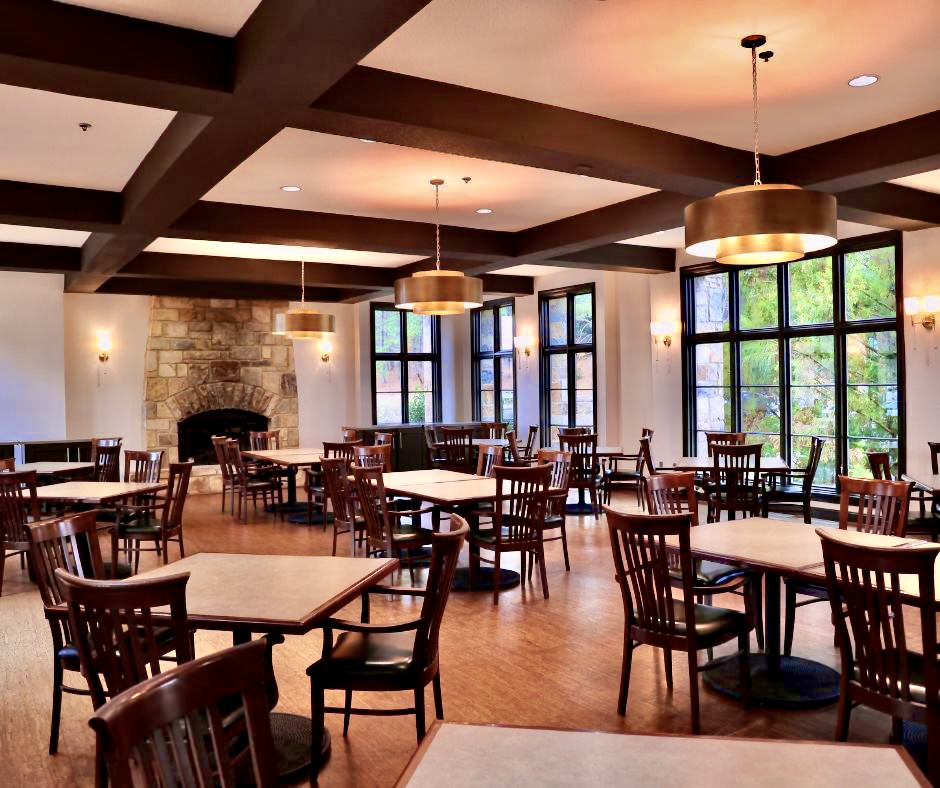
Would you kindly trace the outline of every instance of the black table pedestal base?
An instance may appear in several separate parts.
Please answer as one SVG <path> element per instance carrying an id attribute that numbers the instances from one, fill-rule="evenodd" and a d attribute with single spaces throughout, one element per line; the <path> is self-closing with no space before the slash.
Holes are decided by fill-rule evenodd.
<path id="1" fill-rule="evenodd" d="M 793 656 L 780 656 L 779 669 L 771 671 L 765 654 L 752 654 L 750 658 L 751 666 L 751 703 L 760 705 L 786 707 L 822 706 L 837 701 L 839 696 L 839 673 L 821 663 Z M 713 660 L 700 669 L 704 683 L 716 691 L 737 699 L 741 697 L 737 654 Z"/>
<path id="2" fill-rule="evenodd" d="M 473 588 L 469 588 L 469 567 L 457 567 L 452 588 L 456 591 L 492 591 L 495 572 L 493 567 L 481 565 L 475 573 L 474 584 Z M 512 588 L 521 582 L 520 573 L 501 567 L 500 571 L 499 588 L 504 589 Z"/>
<path id="3" fill-rule="evenodd" d="M 278 773 L 282 778 L 297 775 L 311 766 L 311 750 L 312 722 L 310 718 L 294 714 L 272 713 L 270 717 L 273 737 L 278 763 Z M 331 748 L 331 738 L 328 730 L 324 727 L 320 766 L 326 762 Z"/>

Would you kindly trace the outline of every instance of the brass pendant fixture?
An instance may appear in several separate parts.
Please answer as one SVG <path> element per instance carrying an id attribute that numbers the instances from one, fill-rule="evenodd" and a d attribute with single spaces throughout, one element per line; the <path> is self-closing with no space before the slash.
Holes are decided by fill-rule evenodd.
<path id="1" fill-rule="evenodd" d="M 445 182 L 440 179 L 434 179 L 429 182 L 435 189 L 435 204 L 436 254 L 435 269 L 431 271 L 417 272 L 411 277 L 397 279 L 394 284 L 395 304 L 398 309 L 411 310 L 418 315 L 457 315 L 482 305 L 482 279 L 465 276 L 462 272 L 441 270 L 439 206 L 439 189 Z"/>
<path id="2" fill-rule="evenodd" d="M 788 184 L 763 184 L 761 179 L 758 137 L 757 50 L 767 42 L 764 35 L 751 35 L 741 40 L 741 46 L 751 49 L 755 178 L 752 185 L 725 190 L 712 197 L 693 202 L 685 208 L 685 229 L 686 251 L 692 255 L 714 259 L 720 263 L 732 265 L 764 265 L 790 262 L 835 244 L 837 240 L 836 197 L 831 194 L 807 190 Z M 758 56 L 766 63 L 774 53 L 765 50 Z"/>
<path id="3" fill-rule="evenodd" d="M 305 302 L 305 261 L 301 260 L 301 303 L 299 308 L 288 310 L 284 317 L 283 334 L 292 339 L 321 339 L 328 335 L 335 333 L 335 319 L 333 315 L 323 313 L 306 307 Z"/>

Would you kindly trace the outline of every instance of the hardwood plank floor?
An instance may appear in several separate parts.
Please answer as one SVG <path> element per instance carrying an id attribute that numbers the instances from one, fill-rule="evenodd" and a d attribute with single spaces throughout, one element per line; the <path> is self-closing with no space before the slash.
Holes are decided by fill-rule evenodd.
<path id="1" fill-rule="evenodd" d="M 648 647 L 636 651 L 626 719 L 615 714 L 622 643 L 623 612 L 619 589 L 615 583 L 605 520 L 571 516 L 568 525 L 572 570 L 565 573 L 559 542 L 547 546 L 550 599 L 544 601 L 538 582 L 504 592 L 496 609 L 488 593 L 453 593 L 445 616 L 441 638 L 443 696 L 448 721 L 630 732 L 687 733 L 690 729 L 688 685 L 683 655 L 676 655 L 675 689 L 666 691 L 661 652 Z M 94 738 L 86 723 L 92 709 L 87 697 L 65 695 L 59 754 L 47 755 L 51 693 L 51 640 L 38 594 L 15 560 L 9 560 L 0 606 L 0 784 L 37 787 L 92 784 Z M 185 531 L 188 554 L 205 551 L 274 554 L 330 554 L 331 531 L 283 523 L 264 513 L 252 513 L 246 525 L 219 514 L 219 496 L 192 496 L 186 504 Z M 416 747 L 413 718 L 353 717 L 348 738 L 342 738 L 341 716 L 328 715 L 327 723 L 333 735 L 333 754 L 318 779 L 323 786 L 385 786 L 392 785 Z M 746 709 L 706 688 L 701 691 L 701 719 L 704 734 L 831 740 L 835 727 L 835 705 L 813 710 Z M 304 669 L 320 655 L 321 637 L 316 631 L 302 638 L 293 637 L 275 649 L 275 664 L 281 695 L 278 710 L 310 715 L 309 687 Z M 793 653 L 838 666 L 827 604 L 799 609 Z M 890 720 L 864 708 L 853 713 L 851 741 L 887 742 Z M 417 601 L 394 599 L 373 602 L 373 620 L 387 621 L 414 616 Z M 198 656 L 231 645 L 225 633 L 198 633 Z M 409 704 L 406 696 L 355 695 L 356 704 L 390 707 Z M 615 509 L 633 510 L 635 499 L 628 494 L 614 500 Z M 144 554 L 142 566 L 156 566 L 155 554 Z M 739 598 L 724 596 L 715 602 L 736 606 Z M 344 614 L 359 617 L 358 603 Z M 434 715 L 431 694 L 427 693 L 429 715 Z M 340 692 L 327 701 L 341 706 Z"/>

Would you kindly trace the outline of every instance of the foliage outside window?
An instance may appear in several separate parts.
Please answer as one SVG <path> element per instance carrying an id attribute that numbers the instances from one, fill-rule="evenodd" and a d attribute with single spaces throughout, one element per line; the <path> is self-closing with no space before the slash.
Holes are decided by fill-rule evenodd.
<path id="1" fill-rule="evenodd" d="M 711 264 L 683 269 L 684 348 L 689 396 L 686 403 L 688 444 L 697 453 L 706 453 L 705 432 L 746 431 L 750 442 L 763 441 L 765 456 L 783 456 L 794 468 L 806 466 L 812 436 L 829 437 L 816 479 L 817 486 L 834 486 L 837 473 L 870 476 L 866 451 L 888 451 L 896 474 L 902 452 L 903 388 L 898 347 L 904 324 L 898 313 L 898 283 L 901 278 L 900 247 L 895 233 L 843 242 L 830 254 L 782 265 L 736 269 Z"/>
<path id="2" fill-rule="evenodd" d="M 440 378 L 440 339 L 439 318 L 396 309 L 393 305 L 372 304 L 373 417 L 376 424 L 422 423 L 439 421 L 441 417 Z"/>
<path id="3" fill-rule="evenodd" d="M 594 309 L 594 285 L 585 285 L 540 293 L 541 373 L 541 431 L 549 443 L 556 441 L 559 427 L 581 427 L 596 428 Z"/>
<path id="4" fill-rule="evenodd" d="M 510 298 L 486 303 L 472 314 L 472 366 L 473 412 L 474 420 L 506 423 L 509 429 L 513 429 L 515 424 L 515 363 L 513 342 L 514 334 L 514 300 Z"/>

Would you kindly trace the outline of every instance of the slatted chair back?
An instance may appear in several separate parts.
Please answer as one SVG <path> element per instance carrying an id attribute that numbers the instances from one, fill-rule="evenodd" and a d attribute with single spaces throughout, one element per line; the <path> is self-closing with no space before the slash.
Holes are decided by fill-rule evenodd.
<path id="1" fill-rule="evenodd" d="M 83 674 L 88 682 L 95 708 L 102 706 L 108 697 L 113 697 L 160 672 L 160 657 L 172 651 L 179 662 L 190 661 L 193 656 L 186 615 L 185 591 L 189 573 L 169 577 L 131 581 L 87 580 L 57 569 L 56 578 L 68 608 L 70 625 L 80 656 Z M 152 616 L 153 608 L 169 607 L 170 620 L 157 623 Z"/>
<path id="2" fill-rule="evenodd" d="M 891 481 L 892 479 L 890 454 L 888 452 L 874 451 L 868 451 L 866 454 L 873 479 Z"/>
<path id="3" fill-rule="evenodd" d="M 161 518 L 161 526 L 165 537 L 172 536 L 179 532 L 182 526 L 184 508 L 188 492 L 194 461 L 190 460 L 186 462 L 170 463 L 168 471 L 167 488 L 164 494 L 163 507 Z"/>
<path id="4" fill-rule="evenodd" d="M 342 458 L 330 458 L 321 460 L 321 465 L 325 492 L 330 502 L 334 516 L 334 521 L 348 528 L 353 521 L 355 514 L 350 491 L 351 483 L 348 478 L 350 474 L 350 462 Z"/>
<path id="5" fill-rule="evenodd" d="M 450 427 L 443 427 L 442 431 L 444 439 L 443 454 L 444 452 L 445 467 L 449 470 L 460 472 L 473 473 L 474 466 L 472 462 L 473 442 L 474 428 Z"/>
<path id="6" fill-rule="evenodd" d="M 729 445 L 744 445 L 746 442 L 746 434 L 742 432 L 705 432 L 706 443 L 707 447 L 707 456 L 712 457 L 712 445 L 726 446 Z"/>
<path id="7" fill-rule="evenodd" d="M 9 457 L 11 458 L 4 458 L 0 459 L 0 473 L 10 472 L 15 470 L 15 458 Z"/>
<path id="8" fill-rule="evenodd" d="M 710 444 L 710 451 L 713 461 L 713 468 L 711 474 L 711 482 L 717 486 L 716 497 L 720 509 L 738 512 L 745 512 L 757 517 L 760 513 L 762 484 L 760 468 L 760 462 L 763 444 Z"/>
<path id="9" fill-rule="evenodd" d="M 677 607 L 673 592 L 673 579 L 670 573 L 671 563 L 666 538 L 672 536 L 678 539 L 684 621 L 694 621 L 693 569 L 690 542 L 691 514 L 646 515 L 618 513 L 605 506 L 610 534 L 616 577 L 621 589 L 628 631 L 636 641 L 667 645 L 680 637 L 694 647 L 695 627 L 690 626 L 682 636 L 677 629 Z"/>
<path id="10" fill-rule="evenodd" d="M 500 439 L 504 437 L 507 427 L 506 423 L 492 422 L 483 422 L 480 426 L 480 437 L 487 439 Z"/>
<path id="11" fill-rule="evenodd" d="M 643 436 L 639 442 L 639 453 L 641 457 L 640 467 L 641 471 L 645 468 L 646 472 L 649 476 L 657 475 L 659 471 L 655 466 L 652 453 L 651 444 L 652 436 Z"/>
<path id="12" fill-rule="evenodd" d="M 892 715 L 915 719 L 935 725 L 940 721 L 940 683 L 935 608 L 935 564 L 940 545 L 924 545 L 907 549 L 881 548 L 846 543 L 817 528 L 821 541 L 831 608 L 841 652 L 843 683 L 848 685 L 848 696 L 843 702 L 860 702 Z M 918 608 L 922 654 L 911 650 L 905 625 L 905 609 Z M 906 604 L 901 592 L 904 587 L 919 589 L 919 601 L 913 605 Z M 924 719 L 924 698 L 915 696 L 911 686 L 915 683 L 926 690 L 927 715 Z"/>
<path id="13" fill-rule="evenodd" d="M 931 463 L 932 473 L 935 475 L 940 474 L 940 442 L 928 442 L 928 446 L 931 456 Z"/>
<path id="14" fill-rule="evenodd" d="M 55 574 L 56 569 L 61 569 L 75 576 L 91 579 L 102 579 L 105 575 L 97 531 L 97 512 L 93 510 L 76 514 L 57 520 L 46 520 L 28 525 L 27 532 L 34 575 L 44 607 L 51 608 L 63 603 L 63 596 Z"/>
<path id="15" fill-rule="evenodd" d="M 211 439 L 217 461 L 220 467 L 220 471 L 225 482 L 229 481 L 231 478 L 230 468 L 229 470 L 227 460 L 225 449 L 225 445 L 229 438 L 225 436 L 212 436 Z"/>
<path id="16" fill-rule="evenodd" d="M 452 515 L 450 521 L 450 531 L 433 534 L 431 538 L 431 554 L 421 613 L 421 623 L 415 639 L 415 662 L 423 668 L 431 667 L 437 662 L 439 651 L 439 631 L 451 589 L 461 550 L 469 531 L 467 521 L 458 515 Z"/>
<path id="17" fill-rule="evenodd" d="M 37 498 L 37 475 L 35 471 L 13 471 L 0 474 L 0 549 L 23 552 L 29 550 L 27 530 L 28 522 L 39 520 L 39 506 Z M 4 558 L 0 554 L 0 562 Z"/>
<path id="18" fill-rule="evenodd" d="M 374 436 L 374 441 L 375 445 L 383 445 L 394 446 L 394 442 L 395 434 L 390 432 L 376 432 Z"/>
<path id="19" fill-rule="evenodd" d="M 148 451 L 129 450 L 124 452 L 124 482 L 155 483 L 159 482 L 164 454 L 164 450 Z"/>
<path id="20" fill-rule="evenodd" d="M 354 451 L 356 446 L 363 445 L 361 440 L 356 439 L 354 440 L 340 443 L 334 442 L 323 442 L 323 457 L 330 458 L 342 458 L 352 462 L 354 458 Z"/>
<path id="21" fill-rule="evenodd" d="M 559 437 L 559 448 L 571 452 L 572 456 L 572 462 L 570 474 L 571 485 L 575 487 L 586 485 L 592 482 L 600 471 L 597 458 L 597 449 L 598 435 L 594 433 L 578 433 Z"/>
<path id="22" fill-rule="evenodd" d="M 96 438 L 91 440 L 91 453 L 90 462 L 94 463 L 99 449 L 103 447 L 121 447 L 123 440 L 121 437 L 112 437 L 110 438 Z"/>
<path id="23" fill-rule="evenodd" d="M 521 465 L 525 464 L 525 461 L 520 450 L 515 430 L 507 430 L 506 435 L 508 453 L 511 464 L 516 465 Z"/>
<path id="24" fill-rule="evenodd" d="M 646 495 L 649 514 L 656 515 L 690 514 L 692 527 L 699 525 L 698 504 L 698 499 L 695 489 L 695 475 L 692 471 L 680 473 L 662 473 L 653 475 L 646 480 Z"/>
<path id="25" fill-rule="evenodd" d="M 563 437 L 582 435 L 590 434 L 590 428 L 586 427 L 558 427 L 557 432 L 559 439 Z"/>
<path id="26" fill-rule="evenodd" d="M 546 516 L 564 516 L 570 482 L 570 476 L 572 460 L 571 452 L 547 448 L 539 449 L 537 457 L 537 464 L 551 467 L 551 475 L 549 481 L 550 494 L 547 499 L 546 508 Z"/>
<path id="27" fill-rule="evenodd" d="M 540 528 L 544 522 L 548 493 L 548 487 L 552 474 L 552 465 L 537 465 L 521 468 L 497 466 L 495 470 L 497 485 L 497 498 L 494 506 L 493 524 L 496 540 L 504 546 L 515 545 L 523 549 L 527 545 L 536 545 L 540 536 Z"/>
<path id="28" fill-rule="evenodd" d="M 120 472 L 119 461 L 121 449 L 120 444 L 115 445 L 99 445 L 95 447 L 94 456 L 93 480 L 99 482 L 114 482 L 119 481 L 119 474 Z"/>
<path id="29" fill-rule="evenodd" d="M 342 438 L 343 442 L 355 442 L 360 440 L 359 434 L 357 430 L 350 428 L 342 427 Z"/>
<path id="30" fill-rule="evenodd" d="M 812 489 L 827 439 L 822 437 L 817 437 L 813 436 L 810 451 L 805 472 L 803 475 L 803 493 L 810 493 Z"/>
<path id="31" fill-rule="evenodd" d="M 392 447 L 389 443 L 379 445 L 370 446 L 356 445 L 354 448 L 354 462 L 362 467 L 379 467 L 385 472 L 391 472 L 391 453 Z"/>
<path id="32" fill-rule="evenodd" d="M 502 459 L 503 449 L 501 446 L 493 446 L 489 445 L 479 447 L 476 471 L 476 476 L 489 477 L 495 476 L 495 469 Z"/>
<path id="33" fill-rule="evenodd" d="M 904 481 L 889 481 L 862 479 L 839 475 L 838 480 L 840 499 L 839 526 L 843 530 L 851 525 L 859 531 L 903 537 L 906 529 L 912 484 Z M 850 511 L 850 506 L 856 499 L 857 503 L 854 513 Z"/>
<path id="34" fill-rule="evenodd" d="M 279 782 L 265 687 L 265 641 L 256 640 L 181 664 L 116 697 L 97 710 L 89 723 L 96 733 L 99 751 L 103 754 L 111 782 L 117 788 L 145 786 L 234 786 L 245 780 L 260 786 L 273 786 Z"/>
<path id="35" fill-rule="evenodd" d="M 530 426 L 528 428 L 528 432 L 523 457 L 528 458 L 532 457 L 535 449 L 535 443 L 538 432 L 538 426 Z"/>
<path id="36" fill-rule="evenodd" d="M 248 471 L 241 449 L 238 439 L 230 438 L 223 444 L 224 455 L 230 478 L 236 487 L 242 485 L 247 481 Z"/>
<path id="37" fill-rule="evenodd" d="M 260 451 L 279 450 L 281 447 L 280 443 L 279 430 L 270 430 L 266 431 L 249 431 L 249 444 L 252 451 Z"/>
<path id="38" fill-rule="evenodd" d="M 367 555 L 374 555 L 381 552 L 392 558 L 391 539 L 391 529 L 387 512 L 387 501 L 381 467 L 367 468 L 353 464 L 351 469 L 355 479 L 358 501 L 365 524 Z"/>

